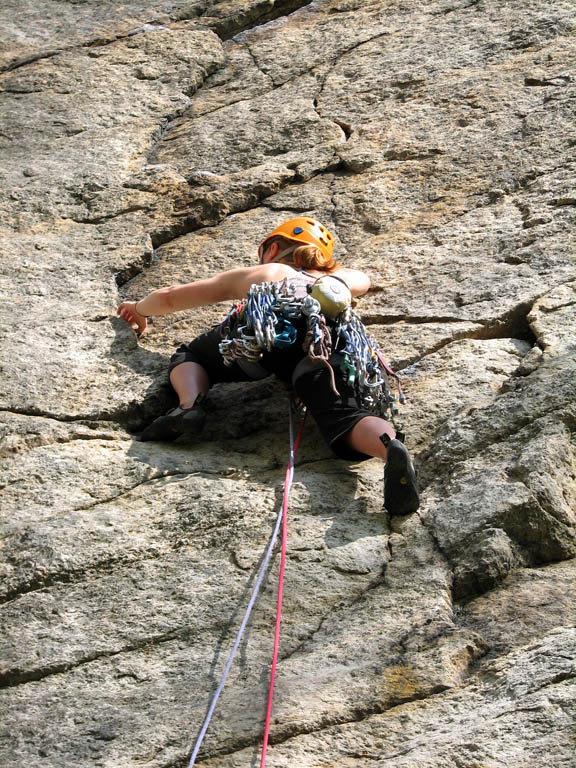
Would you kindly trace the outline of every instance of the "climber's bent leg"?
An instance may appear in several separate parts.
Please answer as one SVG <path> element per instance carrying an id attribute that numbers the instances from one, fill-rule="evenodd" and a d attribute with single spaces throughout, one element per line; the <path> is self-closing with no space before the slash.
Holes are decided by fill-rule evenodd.
<path id="1" fill-rule="evenodd" d="M 199 364 L 195 362 L 185 362 L 173 368 L 170 374 L 170 382 L 179 398 L 179 404 L 182 409 L 192 408 L 199 394 L 205 395 L 208 391 L 210 386 L 210 382 L 207 374 L 204 368 Z"/>
<path id="2" fill-rule="evenodd" d="M 355 425 L 347 436 L 348 443 L 352 449 L 358 452 L 381 458 L 386 462 L 384 473 L 384 505 L 390 514 L 405 515 L 416 511 L 420 505 L 415 473 L 407 450 L 403 444 L 395 438 L 396 433 L 393 427 L 389 422 L 375 416 L 364 418 Z"/>
<path id="3" fill-rule="evenodd" d="M 365 416 L 351 429 L 347 436 L 347 443 L 353 450 L 369 456 L 382 458 L 385 462 L 387 453 L 386 449 L 380 438 L 383 434 L 388 435 L 391 439 L 395 438 L 396 434 L 392 424 L 385 420 L 374 416 Z"/>
<path id="4" fill-rule="evenodd" d="M 180 400 L 180 405 L 154 420 L 141 434 L 141 441 L 172 441 L 182 436 L 190 437 L 201 434 L 205 423 L 206 415 L 202 400 L 209 387 L 209 380 L 205 370 L 198 363 L 185 362 L 173 369 L 170 374 L 170 380 Z"/>
<path id="5" fill-rule="evenodd" d="M 407 450 L 397 438 L 394 428 L 389 422 L 376 416 L 362 407 L 353 388 L 349 387 L 338 369 L 334 370 L 339 396 L 332 391 L 327 367 L 317 367 L 307 370 L 294 380 L 294 387 L 298 395 L 313 416 L 325 439 L 337 456 L 350 461 L 362 461 L 376 456 L 386 462 L 384 482 L 384 505 L 390 514 L 407 514 L 415 511 L 420 506 L 415 474 Z"/>
<path id="6" fill-rule="evenodd" d="M 181 345 L 172 357 L 169 368 L 170 381 L 179 399 L 179 405 L 153 421 L 141 434 L 141 441 L 172 441 L 182 436 L 190 437 L 201 434 L 206 418 L 203 397 L 208 391 L 211 385 L 222 382 L 243 381 L 250 381 L 251 377 L 245 374 L 236 364 L 226 366 L 219 351 L 219 344 L 222 339 L 222 331 L 220 325 L 202 334 L 188 344 Z"/>
<path id="7" fill-rule="evenodd" d="M 293 380 L 294 390 L 316 422 L 326 442 L 337 456 L 348 461 L 363 461 L 373 457 L 385 455 L 384 445 L 378 443 L 378 436 L 385 430 L 375 431 L 374 439 L 369 441 L 370 453 L 366 452 L 365 441 L 362 441 L 362 447 L 358 450 L 350 441 L 349 436 L 361 422 L 368 420 L 387 423 L 375 417 L 373 413 L 359 406 L 354 389 L 348 386 L 338 367 L 333 369 L 339 396 L 332 390 L 329 371 L 325 366 L 313 365 L 302 368 L 303 372 Z M 359 433 L 363 437 L 363 429 Z"/>
<path id="8" fill-rule="evenodd" d="M 189 437 L 201 434 L 205 423 L 206 414 L 202 401 L 210 386 L 209 378 L 205 370 L 200 364 L 193 362 L 185 362 L 174 367 L 170 373 L 170 381 L 179 399 L 180 405 L 154 420 L 141 434 L 141 441 L 172 441 L 184 435 Z"/>

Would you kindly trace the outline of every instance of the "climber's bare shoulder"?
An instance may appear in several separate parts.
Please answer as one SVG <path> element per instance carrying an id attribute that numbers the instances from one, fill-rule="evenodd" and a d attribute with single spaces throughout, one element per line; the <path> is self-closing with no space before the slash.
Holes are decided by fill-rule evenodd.
<path id="1" fill-rule="evenodd" d="M 269 263 L 254 266 L 235 268 L 218 274 L 212 277 L 184 285 L 174 286 L 168 289 L 170 311 L 176 311 L 224 301 L 244 298 L 252 285 L 265 282 L 277 282 L 294 275 L 298 271 L 289 265 L 280 263 Z M 370 280 L 366 274 L 358 270 L 339 268 L 334 274 L 344 280 L 349 287 L 353 296 L 363 295 L 370 287 Z M 319 276 L 326 273 L 318 273 Z"/>
<path id="2" fill-rule="evenodd" d="M 170 306 L 172 311 L 189 309 L 228 300 L 241 299 L 245 297 L 251 285 L 266 282 L 275 282 L 283 279 L 293 272 L 290 267 L 280 264 L 264 264 L 247 267 L 236 268 L 219 273 L 209 278 L 199 280 L 192 283 L 172 286 L 168 289 Z"/>
<path id="3" fill-rule="evenodd" d="M 353 296 L 359 296 L 365 294 L 371 288 L 371 281 L 367 274 L 366 274 L 360 270 L 342 267 L 339 267 L 333 274 L 346 282 Z"/>

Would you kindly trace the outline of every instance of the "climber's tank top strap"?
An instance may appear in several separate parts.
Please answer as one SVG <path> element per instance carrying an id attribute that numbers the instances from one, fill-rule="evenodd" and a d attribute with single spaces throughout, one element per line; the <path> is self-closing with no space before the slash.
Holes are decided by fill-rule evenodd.
<path id="1" fill-rule="evenodd" d="M 294 268 L 297 273 L 297 275 L 285 278 L 283 281 L 280 281 L 279 285 L 286 286 L 285 293 L 293 295 L 296 299 L 301 299 L 308 295 L 308 287 L 314 284 L 318 278 L 317 276 L 311 275 L 303 270 Z"/>

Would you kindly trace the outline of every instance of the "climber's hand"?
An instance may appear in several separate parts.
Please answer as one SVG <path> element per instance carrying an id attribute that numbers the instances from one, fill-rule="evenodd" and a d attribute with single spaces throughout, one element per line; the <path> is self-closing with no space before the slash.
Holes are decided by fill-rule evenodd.
<path id="1" fill-rule="evenodd" d="M 136 309 L 137 302 L 133 301 L 124 301 L 119 306 L 117 310 L 117 314 L 130 324 L 134 331 L 139 335 L 143 334 L 147 327 L 147 318 L 139 313 Z"/>

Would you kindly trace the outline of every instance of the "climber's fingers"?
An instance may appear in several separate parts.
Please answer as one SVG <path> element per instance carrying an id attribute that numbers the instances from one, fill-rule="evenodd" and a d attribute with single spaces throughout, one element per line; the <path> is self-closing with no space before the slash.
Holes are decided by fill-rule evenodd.
<path id="1" fill-rule="evenodd" d="M 139 335 L 145 332 L 147 325 L 147 318 L 136 311 L 136 302 L 132 301 L 124 301 L 119 306 L 117 310 L 117 314 L 130 324 L 133 330 Z"/>

